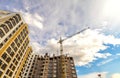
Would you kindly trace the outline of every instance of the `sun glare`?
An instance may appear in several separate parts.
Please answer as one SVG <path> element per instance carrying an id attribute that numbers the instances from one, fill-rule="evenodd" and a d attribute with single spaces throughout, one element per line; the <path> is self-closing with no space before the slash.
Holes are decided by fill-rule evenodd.
<path id="1" fill-rule="evenodd" d="M 120 0 L 106 0 L 105 5 L 104 3 L 103 14 L 106 16 L 114 19 L 118 19 L 119 18 L 120 20 Z"/>

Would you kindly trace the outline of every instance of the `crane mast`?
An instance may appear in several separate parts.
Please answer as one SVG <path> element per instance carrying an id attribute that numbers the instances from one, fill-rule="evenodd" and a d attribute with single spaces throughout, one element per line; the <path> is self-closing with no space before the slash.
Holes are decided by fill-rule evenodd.
<path id="1" fill-rule="evenodd" d="M 60 78 L 67 78 L 66 68 L 65 57 L 63 54 L 63 41 L 64 41 L 82 32 L 88 29 L 90 29 L 88 28 L 90 27 L 86 28 L 72 35 L 67 37 L 68 38 L 62 39 L 60 36 L 60 40 L 57 42 L 60 43 L 60 61 L 59 65 L 60 63 L 59 67 L 60 65 L 60 70 L 57 71 L 60 71 L 61 75 L 60 74 Z"/>
<path id="2" fill-rule="evenodd" d="M 63 47 L 62 43 L 63 41 L 61 37 L 60 38 L 59 42 L 60 44 L 60 55 L 63 55 Z"/>

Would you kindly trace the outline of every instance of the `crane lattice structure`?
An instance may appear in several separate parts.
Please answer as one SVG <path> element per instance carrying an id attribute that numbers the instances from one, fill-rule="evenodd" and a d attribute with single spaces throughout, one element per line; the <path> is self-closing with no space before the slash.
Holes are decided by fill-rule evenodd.
<path id="1" fill-rule="evenodd" d="M 57 42 L 60 43 L 60 63 L 61 61 L 60 66 L 60 70 L 59 70 L 61 74 L 60 77 L 61 78 L 67 78 L 66 70 L 65 57 L 63 53 L 63 41 L 64 41 L 78 34 L 79 34 L 84 31 L 88 29 L 90 29 L 88 28 L 90 27 L 86 28 L 72 35 L 67 37 L 68 38 L 62 39 L 60 36 L 60 40 Z"/>

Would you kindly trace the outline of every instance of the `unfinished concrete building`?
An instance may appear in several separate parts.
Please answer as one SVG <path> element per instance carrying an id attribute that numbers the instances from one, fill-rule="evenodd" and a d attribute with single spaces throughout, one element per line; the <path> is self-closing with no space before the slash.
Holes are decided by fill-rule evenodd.
<path id="1" fill-rule="evenodd" d="M 27 62 L 29 64 L 26 64 L 25 68 L 24 68 L 22 73 L 21 74 L 22 77 L 25 78 L 62 78 L 61 74 L 63 73 L 61 71 L 64 69 L 61 69 L 62 62 L 61 61 L 61 56 L 57 56 L 53 55 L 53 57 L 50 57 L 47 53 L 43 56 L 35 55 L 31 55 Z M 64 60 L 65 66 L 64 64 L 65 71 L 64 71 L 66 75 L 66 77 L 64 78 L 77 78 L 76 72 L 73 59 L 72 57 L 64 56 Z"/>

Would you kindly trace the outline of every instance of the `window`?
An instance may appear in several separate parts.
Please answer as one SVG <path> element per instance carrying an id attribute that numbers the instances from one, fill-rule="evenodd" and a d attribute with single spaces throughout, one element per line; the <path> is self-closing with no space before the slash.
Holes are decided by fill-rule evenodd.
<path id="1" fill-rule="evenodd" d="M 75 69 L 73 66 L 72 69 Z"/>
<path id="2" fill-rule="evenodd" d="M 8 65 L 4 63 L 1 67 L 1 69 L 5 70 L 5 69 L 7 66 Z"/>
<path id="3" fill-rule="evenodd" d="M 2 64 L 2 60 L 0 58 L 0 67 Z"/>
<path id="4" fill-rule="evenodd" d="M 11 30 L 13 27 L 10 21 L 7 21 L 5 22 Z"/>
<path id="5" fill-rule="evenodd" d="M 15 30 L 12 32 L 15 33 Z"/>
<path id="6" fill-rule="evenodd" d="M 3 72 L 1 70 L 0 73 L 0 78 L 2 76 Z"/>
<path id="7" fill-rule="evenodd" d="M 21 36 L 22 41 L 23 39 L 23 32 L 21 32 L 20 34 Z"/>
<path id="8" fill-rule="evenodd" d="M 17 60 L 18 58 L 18 62 L 20 60 L 20 56 L 18 56 Z"/>
<path id="9" fill-rule="evenodd" d="M 5 60 L 7 58 L 7 54 L 5 52 L 2 56 L 3 59 Z"/>
<path id="10" fill-rule="evenodd" d="M 9 63 L 11 59 L 7 54 L 8 53 L 4 53 L 2 56 L 3 59 L 8 63 Z"/>
<path id="11" fill-rule="evenodd" d="M 8 30 L 9 31 L 8 27 L 6 25 L 3 24 L 1 25 L 7 34 Z"/>
<path id="12" fill-rule="evenodd" d="M 12 76 L 13 72 L 11 71 L 10 70 L 9 76 Z"/>
<path id="13" fill-rule="evenodd" d="M 18 37 L 18 38 L 20 41 L 21 44 L 22 42 L 22 38 L 20 34 Z"/>
<path id="14" fill-rule="evenodd" d="M 16 57 L 17 59 L 19 55 L 17 53 Z"/>
<path id="15" fill-rule="evenodd" d="M 9 37 L 13 36 L 11 35 L 10 33 Z"/>
<path id="16" fill-rule="evenodd" d="M 11 71 L 8 69 L 6 73 L 7 74 Z"/>
<path id="17" fill-rule="evenodd" d="M 53 76 L 54 77 L 56 77 L 55 73 Z"/>
<path id="18" fill-rule="evenodd" d="M 15 68 L 15 67 L 12 63 L 9 68 L 11 68 L 14 72 Z"/>
<path id="19" fill-rule="evenodd" d="M 11 52 L 11 48 L 9 46 L 7 50 L 9 52 Z"/>
<path id="20" fill-rule="evenodd" d="M 17 45 L 19 48 L 20 44 L 20 43 L 18 43 Z"/>
<path id="21" fill-rule="evenodd" d="M 17 23 L 15 18 L 14 17 L 12 18 L 14 21 L 16 26 Z"/>
<path id="22" fill-rule="evenodd" d="M 74 64 L 71 64 L 71 66 L 74 66 Z"/>
<path id="23" fill-rule="evenodd" d="M 6 73 L 8 76 L 12 76 L 13 72 L 8 69 Z"/>
<path id="24" fill-rule="evenodd" d="M 10 47 L 6 50 L 8 54 L 12 57 L 14 56 L 14 53 Z"/>
<path id="25" fill-rule="evenodd" d="M 20 22 L 21 18 L 19 14 L 16 14 L 16 15 L 18 18 Z"/>
<path id="26" fill-rule="evenodd" d="M 22 56 L 22 52 L 21 51 L 20 56 Z"/>
<path id="27" fill-rule="evenodd" d="M 9 63 L 11 59 L 9 56 L 6 60 L 7 63 Z"/>
<path id="28" fill-rule="evenodd" d="M 39 74 L 42 75 L 43 75 L 43 73 Z"/>
<path id="29" fill-rule="evenodd" d="M 25 39 L 25 35 L 23 31 L 21 33 L 23 39 Z"/>
<path id="30" fill-rule="evenodd" d="M 3 78 L 7 78 L 5 75 Z"/>
<path id="31" fill-rule="evenodd" d="M 0 29 L 0 36 L 1 38 L 5 35 L 2 29 Z"/>
<path id="32" fill-rule="evenodd" d="M 14 19 L 10 18 L 9 20 L 13 22 L 12 23 L 15 27 L 16 24 Z"/>
<path id="33" fill-rule="evenodd" d="M 15 63 L 16 59 L 14 57 L 13 63 Z"/>
<path id="34" fill-rule="evenodd" d="M 30 76 L 32 73 L 29 73 Z"/>
<path id="35" fill-rule="evenodd" d="M 14 56 L 14 52 L 12 51 L 10 55 L 11 55 L 12 58 Z"/>
<path id="36" fill-rule="evenodd" d="M 11 44 L 11 47 L 15 50 L 13 51 L 17 51 L 17 47 L 14 42 Z"/>
<path id="37" fill-rule="evenodd" d="M 3 45 L 2 42 L 1 44 L 0 42 L 0 49 Z"/>
<path id="38" fill-rule="evenodd" d="M 13 66 L 12 68 L 13 72 L 15 70 L 15 66 Z"/>
<path id="39" fill-rule="evenodd" d="M 9 40 L 7 38 L 3 41 L 7 42 Z"/>
<path id="40" fill-rule="evenodd" d="M 18 23 L 19 22 L 17 17 L 15 16 L 12 17 L 15 18 L 16 22 Z"/>
<path id="41" fill-rule="evenodd" d="M 15 41 L 16 45 L 18 43 L 18 39 L 16 37 Z"/>
<path id="42" fill-rule="evenodd" d="M 77 77 L 74 73 L 73 76 L 73 77 Z"/>
<path id="43" fill-rule="evenodd" d="M 19 49 L 16 47 L 13 49 L 16 51 Z"/>
<path id="44" fill-rule="evenodd" d="M 12 68 L 13 64 L 11 64 L 9 68 Z"/>
<path id="45" fill-rule="evenodd" d="M 72 72 L 73 73 L 75 73 L 74 69 Z"/>
<path id="46" fill-rule="evenodd" d="M 15 64 L 16 66 L 18 63 L 16 59 Z"/>
<path id="47" fill-rule="evenodd" d="M 27 75 L 27 73 L 24 74 Z"/>

